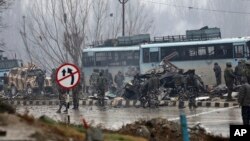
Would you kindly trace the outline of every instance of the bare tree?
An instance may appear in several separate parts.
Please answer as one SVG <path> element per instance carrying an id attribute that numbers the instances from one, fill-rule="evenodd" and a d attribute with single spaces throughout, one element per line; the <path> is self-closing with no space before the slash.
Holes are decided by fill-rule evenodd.
<path id="1" fill-rule="evenodd" d="M 108 0 L 97 0 L 99 1 L 94 1 L 92 4 L 93 9 L 92 11 L 93 15 L 91 23 L 92 27 L 89 28 L 92 36 L 91 42 L 96 41 L 104 40 L 108 39 L 112 39 L 116 38 L 121 35 L 122 29 L 122 6 L 119 2 L 118 0 L 114 1 Z M 131 35 L 149 33 L 152 29 L 154 22 L 153 18 L 148 11 L 148 10 L 144 4 L 139 1 L 130 1 L 132 0 L 128 1 L 125 7 L 126 8 L 125 13 L 126 17 L 125 18 L 126 27 L 125 30 L 126 35 L 130 36 Z"/>
<path id="2" fill-rule="evenodd" d="M 90 1 L 88 0 L 83 1 L 81 0 L 47 0 L 43 1 L 39 0 L 35 0 L 30 4 L 33 4 L 29 15 L 26 16 L 27 26 L 23 25 L 23 28 L 19 31 L 23 39 L 26 50 L 30 60 L 35 63 L 40 65 L 49 70 L 64 62 L 71 62 L 82 68 L 81 58 L 82 56 L 82 49 L 88 44 L 98 40 L 104 40 L 110 38 L 115 38 L 121 34 L 121 6 L 118 1 L 113 3 L 107 0 Z M 153 22 L 152 17 L 150 17 L 145 8 L 140 2 L 136 3 L 129 1 L 130 5 L 126 5 L 127 11 L 126 25 L 127 27 L 127 35 L 146 33 L 151 29 Z M 137 3 L 137 6 L 131 6 Z"/>
<path id="3" fill-rule="evenodd" d="M 20 31 L 28 54 L 30 54 L 30 60 L 32 60 L 37 64 L 39 64 L 46 68 L 50 70 L 55 67 L 62 63 L 67 62 L 71 62 L 81 67 L 81 52 L 85 44 L 88 18 L 90 6 L 88 0 L 83 1 L 81 0 L 48 0 L 44 1 L 36 0 L 32 3 L 33 5 L 30 11 L 30 15 L 27 16 L 27 28 L 24 32 L 24 28 Z M 25 31 L 27 36 L 24 36 Z"/>
<path id="4" fill-rule="evenodd" d="M 93 1 L 92 5 L 93 21 L 90 21 L 94 23 L 92 24 L 93 28 L 93 31 L 90 30 L 90 33 L 92 33 L 92 36 L 94 40 L 103 40 L 105 32 L 104 30 L 106 22 L 105 21 L 107 20 L 108 14 L 108 1 L 103 0 L 99 0 L 97 1 Z M 92 29 L 91 27 L 90 29 Z"/>
<path id="5" fill-rule="evenodd" d="M 4 10 L 8 9 L 12 2 L 13 1 L 7 0 L 0 0 L 0 12 L 1 14 Z M 2 29 L 6 28 L 6 25 L 3 21 L 1 15 L 0 16 L 0 31 L 2 31 Z M 0 47 L 4 47 L 5 45 L 5 44 L 1 39 L 0 43 Z"/>
<path id="6" fill-rule="evenodd" d="M 153 17 L 149 14 L 151 14 L 149 10 L 147 10 L 145 5 L 139 1 L 129 1 L 127 6 L 126 9 L 126 31 L 126 35 L 142 34 L 144 34 L 150 32 L 153 26 L 154 22 Z"/>

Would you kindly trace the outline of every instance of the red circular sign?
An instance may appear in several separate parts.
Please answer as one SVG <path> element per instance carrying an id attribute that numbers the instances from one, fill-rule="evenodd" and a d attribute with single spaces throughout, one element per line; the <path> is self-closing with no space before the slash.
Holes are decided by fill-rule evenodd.
<path id="1" fill-rule="evenodd" d="M 80 71 L 78 67 L 76 65 L 67 63 L 62 65 L 57 69 L 56 74 L 56 81 L 59 85 L 60 86 L 66 89 L 71 89 L 75 87 L 80 81 Z"/>

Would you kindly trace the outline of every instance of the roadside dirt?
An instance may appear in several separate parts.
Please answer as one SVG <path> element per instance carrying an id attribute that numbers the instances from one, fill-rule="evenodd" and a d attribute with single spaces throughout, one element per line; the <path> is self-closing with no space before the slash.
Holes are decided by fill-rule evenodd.
<path id="1" fill-rule="evenodd" d="M 0 140 L 15 140 L 19 139 L 26 140 L 44 141 L 48 140 L 63 141 L 84 141 L 86 137 L 87 130 L 81 125 L 68 125 L 64 123 L 58 122 L 51 119 L 46 116 L 43 116 L 38 119 L 28 115 L 28 111 L 24 115 L 14 114 L 15 110 L 8 105 L 0 105 L 0 130 L 8 132 L 6 136 L 0 136 Z M 181 126 L 177 123 L 168 121 L 165 119 L 157 118 L 146 121 L 147 120 L 140 120 L 131 124 L 124 125 L 122 128 L 116 131 L 113 131 L 105 129 L 101 129 L 103 132 L 104 141 L 182 141 Z M 208 134 L 203 128 L 199 126 L 194 127 L 189 129 L 189 136 L 191 141 L 228 141 L 229 139 Z M 94 134 L 98 136 L 100 134 Z"/>

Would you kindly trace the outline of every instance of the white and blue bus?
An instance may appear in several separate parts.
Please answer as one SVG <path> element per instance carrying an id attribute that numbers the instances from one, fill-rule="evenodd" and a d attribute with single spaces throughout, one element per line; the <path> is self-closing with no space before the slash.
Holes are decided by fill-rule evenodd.
<path id="1" fill-rule="evenodd" d="M 225 68 L 227 62 L 231 62 L 233 67 L 237 65 L 239 60 L 243 59 L 245 60 L 250 57 L 249 51 L 250 43 L 250 37 L 241 37 L 239 38 L 217 39 L 201 41 L 191 41 L 179 42 L 163 43 L 159 43 L 145 44 L 140 46 L 140 70 L 142 74 L 149 70 L 159 65 L 159 64 L 164 57 L 176 51 L 178 55 L 171 59 L 171 64 L 172 63 L 178 67 L 184 69 L 184 71 L 190 69 L 196 69 L 196 74 L 200 75 L 203 80 L 206 84 L 216 84 L 215 76 L 213 70 L 214 63 L 217 62 L 221 66 L 222 72 L 222 79 L 224 82 L 223 76 L 223 72 Z"/>
<path id="2" fill-rule="evenodd" d="M 87 48 L 83 50 L 83 59 L 82 57 L 83 63 L 83 68 L 86 84 L 89 85 L 89 78 L 91 74 L 92 74 L 94 69 L 98 69 L 99 71 L 108 69 L 110 73 L 111 73 L 113 77 L 120 71 L 124 74 L 125 78 L 125 82 L 131 80 L 136 73 L 139 72 L 139 57 L 140 59 L 139 50 L 139 45 L 137 46 L 133 46 L 113 47 L 109 47 Z"/>

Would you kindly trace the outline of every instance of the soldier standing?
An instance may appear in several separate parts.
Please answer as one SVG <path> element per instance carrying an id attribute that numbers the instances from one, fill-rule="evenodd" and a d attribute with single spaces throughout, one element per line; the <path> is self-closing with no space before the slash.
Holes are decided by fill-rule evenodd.
<path id="1" fill-rule="evenodd" d="M 243 75 L 247 78 L 249 85 L 250 83 L 250 62 L 249 61 L 245 63 L 246 67 L 244 71 L 244 74 Z"/>
<path id="2" fill-rule="evenodd" d="M 38 85 L 39 89 L 39 93 L 42 94 L 44 86 L 44 82 L 45 78 L 43 73 L 41 71 L 36 78 L 36 81 Z"/>
<path id="3" fill-rule="evenodd" d="M 72 92 L 73 104 L 73 108 L 71 109 L 78 110 L 79 106 L 79 93 L 81 89 L 81 83 L 79 84 L 74 88 L 73 88 Z"/>
<path id="4" fill-rule="evenodd" d="M 159 85 L 159 80 L 154 71 L 152 71 L 151 74 L 152 75 L 148 82 L 148 94 L 150 91 L 157 90 L 158 89 L 160 84 Z"/>
<path id="5" fill-rule="evenodd" d="M 198 79 L 195 75 L 195 70 L 191 70 L 187 77 L 187 81 L 186 85 L 188 86 L 186 86 L 189 91 L 189 107 L 190 109 L 197 108 L 195 101 L 196 96 L 197 98 L 198 92 L 198 87 L 199 89 L 198 83 Z"/>
<path id="6" fill-rule="evenodd" d="M 174 76 L 173 78 L 175 87 L 179 96 L 179 106 L 180 110 L 181 108 L 185 108 L 184 103 L 183 95 L 185 91 L 185 86 L 184 88 L 185 83 L 185 79 L 183 75 L 183 69 L 181 69 L 177 72 L 179 73 L 175 75 Z"/>
<path id="7" fill-rule="evenodd" d="M 124 78 L 125 80 L 123 73 L 122 75 L 121 71 L 118 71 L 118 74 L 115 75 L 115 82 L 117 86 L 118 89 L 122 89 L 121 88 L 123 84 Z"/>
<path id="8" fill-rule="evenodd" d="M 92 95 L 96 92 L 97 84 L 97 80 L 99 76 L 99 70 L 98 69 L 94 69 L 93 72 L 90 77 L 89 82 L 90 86 L 92 90 Z"/>
<path id="9" fill-rule="evenodd" d="M 57 113 L 61 113 L 61 109 L 64 105 L 65 109 L 64 112 L 67 113 L 68 112 L 68 108 L 66 100 L 67 96 L 67 90 L 65 90 L 62 88 L 58 86 L 59 91 L 58 89 L 59 93 L 59 102 L 60 100 L 59 106 L 59 110 L 58 108 Z"/>
<path id="10" fill-rule="evenodd" d="M 237 78 L 236 81 L 237 79 L 237 84 L 241 84 L 241 80 L 243 75 L 244 69 L 244 65 L 241 59 L 240 61 L 239 59 L 238 64 L 235 68 L 235 74 Z"/>
<path id="11" fill-rule="evenodd" d="M 227 100 L 228 101 L 232 100 L 232 95 L 233 87 L 235 76 L 233 71 L 232 66 L 230 62 L 227 62 L 226 64 L 226 68 L 224 72 L 224 77 L 226 85 L 228 89 L 228 93 Z"/>
<path id="12" fill-rule="evenodd" d="M 158 95 L 158 91 L 160 84 L 159 78 L 157 77 L 155 71 L 152 71 L 151 74 L 151 76 L 149 80 L 148 81 L 147 97 L 148 99 L 147 98 L 149 106 L 149 107 L 154 106 L 152 105 L 158 106 L 159 103 L 155 103 L 160 101 L 158 101 L 157 93 Z"/>
<path id="13" fill-rule="evenodd" d="M 97 85 L 99 92 L 99 98 L 98 98 L 100 106 L 104 106 L 105 91 L 105 88 L 107 84 L 107 80 L 106 79 L 103 75 L 103 72 L 101 72 L 100 71 L 99 76 L 97 79 Z"/>
<path id="14" fill-rule="evenodd" d="M 112 75 L 107 68 L 104 73 L 104 75 L 106 79 L 108 84 L 108 88 L 110 88 L 111 87 L 113 83 L 113 79 Z"/>
<path id="15" fill-rule="evenodd" d="M 243 77 L 242 80 L 243 84 L 244 83 L 241 87 L 239 93 L 238 102 L 241 107 L 242 116 L 243 124 L 244 125 L 250 125 L 250 83 L 249 85 L 248 81 L 246 77 Z"/>
<path id="16" fill-rule="evenodd" d="M 214 64 L 214 68 L 213 69 L 215 74 L 216 80 L 216 84 L 217 86 L 221 84 L 221 68 L 217 62 L 215 63 Z"/>

